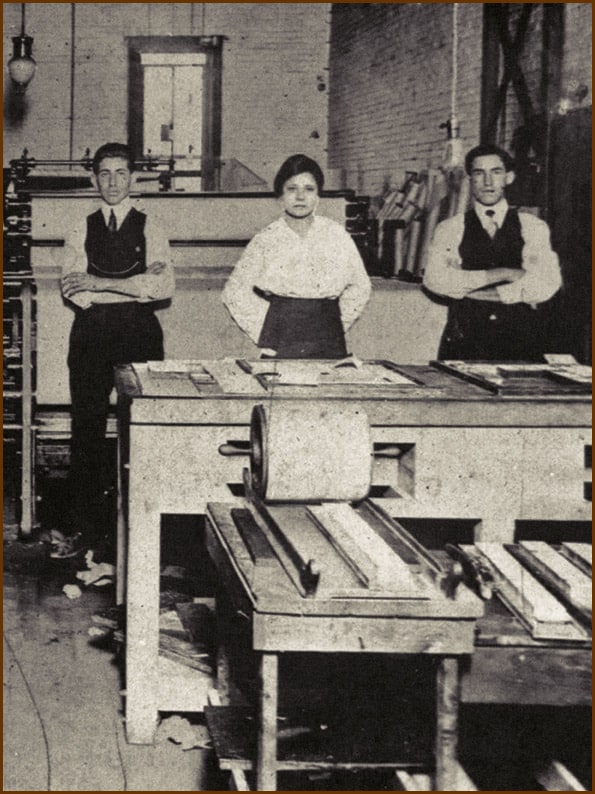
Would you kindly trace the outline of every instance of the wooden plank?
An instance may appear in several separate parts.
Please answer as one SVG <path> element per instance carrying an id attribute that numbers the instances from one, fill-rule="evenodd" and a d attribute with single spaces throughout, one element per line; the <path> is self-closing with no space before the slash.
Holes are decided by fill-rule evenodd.
<path id="1" fill-rule="evenodd" d="M 385 508 L 387 504 L 386 498 L 379 502 L 370 499 L 366 499 L 356 507 L 357 512 L 371 525 L 389 547 L 393 549 L 410 567 L 417 566 L 433 581 L 438 581 L 442 578 L 443 572 L 440 562 L 412 535 L 395 519 L 389 514 L 389 510 Z"/>
<path id="2" fill-rule="evenodd" d="M 449 599 L 442 596 L 436 599 L 359 598 L 329 597 L 321 598 L 303 597 L 288 574 L 279 563 L 277 572 L 270 571 L 266 588 L 255 592 L 250 583 L 253 567 L 243 543 L 245 559 L 236 558 L 233 549 L 241 540 L 229 514 L 232 505 L 214 503 L 207 506 L 212 521 L 207 522 L 207 548 L 227 588 L 232 594 L 237 608 L 251 614 L 254 609 L 259 613 L 277 613 L 288 616 L 329 616 L 339 618 L 356 617 L 415 618 L 444 620 L 461 618 L 464 625 L 467 618 L 476 618 L 483 614 L 483 603 L 467 590 L 456 599 Z M 275 539 L 271 536 L 267 536 L 275 547 Z"/>
<path id="3" fill-rule="evenodd" d="M 522 541 L 516 548 L 526 563 L 540 574 L 546 582 L 550 585 L 573 605 L 589 614 L 591 613 L 592 597 L 592 580 L 571 562 L 546 543 L 538 541 Z"/>
<path id="4" fill-rule="evenodd" d="M 547 768 L 537 773 L 536 778 L 544 790 L 553 791 L 586 791 L 579 781 L 561 762 L 554 759 Z"/>
<path id="5" fill-rule="evenodd" d="M 232 508 L 230 512 L 233 520 L 250 554 L 252 562 L 256 565 L 260 564 L 265 565 L 272 560 L 276 563 L 276 557 L 272 548 L 256 522 L 252 514 L 248 509 L 236 508 Z"/>
<path id="6" fill-rule="evenodd" d="M 433 791 L 432 780 L 430 774 L 418 773 L 411 773 L 407 770 L 396 770 L 395 776 L 402 787 L 404 791 Z M 461 765 L 457 761 L 455 768 L 457 782 L 456 787 L 456 791 L 476 791 L 478 790 L 475 784 L 467 774 Z"/>
<path id="7" fill-rule="evenodd" d="M 592 576 L 592 545 L 587 543 L 575 543 L 567 542 L 562 544 L 560 551 L 570 559 L 588 575 Z"/>
<path id="8" fill-rule="evenodd" d="M 161 631 L 159 638 L 159 655 L 173 661 L 204 673 L 213 677 L 214 671 L 209 654 L 203 651 L 193 643 L 184 638 L 177 633 L 165 631 Z"/>
<path id="9" fill-rule="evenodd" d="M 262 653 L 260 661 L 260 679 L 261 689 L 259 697 L 259 714 L 257 735 L 256 790 L 261 791 L 277 791 L 277 721 L 278 699 L 278 676 L 279 658 L 277 653 Z"/>
<path id="10" fill-rule="evenodd" d="M 203 711 L 208 702 L 208 692 L 213 688 L 214 682 L 213 676 L 180 664 L 165 657 L 158 656 L 158 690 L 156 694 L 157 710 L 166 711 L 198 712 Z M 147 743 L 149 742 L 131 742 L 133 743 Z"/>
<path id="11" fill-rule="evenodd" d="M 356 593 L 359 597 L 353 598 L 353 588 L 326 592 L 321 597 L 304 597 L 287 570 L 279 563 L 276 571 L 270 570 L 266 586 L 256 592 L 250 583 L 253 567 L 247 551 L 229 514 L 233 506 L 220 503 L 208 504 L 208 512 L 213 520 L 207 524 L 207 547 L 221 576 L 225 577 L 226 586 L 233 591 L 235 599 L 246 604 L 242 608 L 250 612 L 254 609 L 259 613 L 277 613 L 292 616 L 328 616 L 340 618 L 355 617 L 415 618 L 440 620 L 459 619 L 465 624 L 467 619 L 476 618 L 483 614 L 483 603 L 465 588 L 456 599 L 447 598 L 436 590 L 436 598 L 402 598 L 392 597 L 376 598 L 360 597 L 367 592 L 362 588 Z M 276 551 L 278 545 L 273 535 L 262 527 Z M 301 514 L 304 521 L 308 522 L 314 531 L 318 531 L 303 509 Z M 243 548 L 244 558 L 236 557 L 234 550 L 238 542 L 240 554 Z M 353 572 L 344 564 L 344 571 L 355 578 Z M 242 600 L 241 591 L 245 594 Z"/>
<path id="12" fill-rule="evenodd" d="M 31 535 L 35 521 L 35 484 L 33 454 L 34 454 L 33 405 L 33 296 L 31 283 L 25 279 L 21 284 L 22 322 L 22 419 L 21 498 L 21 513 L 20 532 L 22 536 L 27 537 Z"/>
<path id="13" fill-rule="evenodd" d="M 371 559 L 376 568 L 376 580 L 373 584 L 378 588 L 405 597 L 422 597 L 427 589 L 427 582 L 420 577 L 412 574 L 409 567 L 384 541 L 364 519 L 360 516 L 346 502 L 336 504 L 327 504 L 309 508 L 310 512 L 317 518 L 320 523 L 324 523 L 332 535 L 335 531 L 341 536 L 346 535 L 361 548 L 365 555 Z"/>
<path id="14" fill-rule="evenodd" d="M 420 773 L 416 774 L 412 774 L 405 770 L 397 770 L 395 774 L 399 783 L 405 791 L 432 791 L 431 775 Z"/>
<path id="15" fill-rule="evenodd" d="M 350 534 L 344 530 L 340 524 L 333 525 L 332 531 L 327 527 L 326 523 L 317 516 L 316 508 L 311 506 L 306 509 L 317 526 L 337 552 L 353 570 L 362 583 L 368 588 L 377 581 L 377 567 L 367 554 L 363 550 L 360 545 L 354 542 Z"/>
<path id="16" fill-rule="evenodd" d="M 235 769 L 230 770 L 230 783 L 229 790 L 236 791 L 251 791 L 246 776 L 241 770 Z"/>
<path id="17" fill-rule="evenodd" d="M 253 648 L 260 650 L 272 650 L 300 652 L 308 651 L 325 652 L 418 654 L 422 653 L 459 655 L 473 652 L 475 620 L 450 620 L 405 618 L 364 617 L 350 616 L 346 617 L 305 615 L 298 616 L 262 614 L 257 612 L 253 617 Z M 418 602 L 425 605 L 432 602 Z"/>
<path id="18" fill-rule="evenodd" d="M 458 711 L 460 696 L 459 663 L 458 659 L 451 657 L 444 657 L 439 660 L 436 675 L 436 729 L 435 752 L 435 788 L 439 791 L 457 791 L 457 777 L 458 715 Z"/>
<path id="19" fill-rule="evenodd" d="M 544 646 L 540 647 L 530 647 L 519 637 L 516 646 L 484 646 L 476 647 L 462 676 L 461 701 L 467 703 L 482 703 L 553 706 L 558 707 L 591 706 L 592 660 L 590 647 L 577 649 Z"/>
<path id="20" fill-rule="evenodd" d="M 477 543 L 474 547 L 462 546 L 463 550 L 472 556 L 474 548 L 489 562 L 494 572 L 499 595 L 506 603 L 528 626 L 534 638 L 545 639 L 585 639 L 586 635 L 576 624 L 563 605 L 536 580 L 534 576 L 517 561 L 500 543 Z"/>
<path id="21" fill-rule="evenodd" d="M 366 595 L 365 587 L 352 567 L 339 555 L 308 514 L 304 505 L 294 505 L 260 507 L 267 523 L 265 533 L 276 551 L 286 571 L 303 594 L 319 595 L 323 594 L 328 597 L 335 595 Z"/>

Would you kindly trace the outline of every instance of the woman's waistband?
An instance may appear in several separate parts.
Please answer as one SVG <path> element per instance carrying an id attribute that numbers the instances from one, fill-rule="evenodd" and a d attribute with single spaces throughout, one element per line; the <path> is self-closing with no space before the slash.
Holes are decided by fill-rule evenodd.
<path id="1" fill-rule="evenodd" d="M 268 301 L 293 301 L 317 303 L 332 303 L 338 301 L 338 297 L 333 296 L 317 297 L 311 297 L 311 298 L 281 295 L 254 286 L 253 290 L 256 295 Z"/>

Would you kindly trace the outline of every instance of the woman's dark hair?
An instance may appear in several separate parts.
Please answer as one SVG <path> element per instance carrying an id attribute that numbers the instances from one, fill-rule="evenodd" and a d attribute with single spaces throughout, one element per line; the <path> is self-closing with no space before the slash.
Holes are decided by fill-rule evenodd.
<path id="1" fill-rule="evenodd" d="M 314 160 L 303 154 L 294 154 L 285 160 L 281 166 L 275 177 L 273 185 L 275 196 L 280 197 L 283 192 L 283 188 L 288 179 L 303 173 L 310 173 L 315 179 L 319 193 L 323 190 L 324 176 L 320 167 Z"/>
<path id="2" fill-rule="evenodd" d="M 498 146 L 493 144 L 480 144 L 469 151 L 466 156 L 465 161 L 465 168 L 466 172 L 470 177 L 473 167 L 473 162 L 477 157 L 493 155 L 498 156 L 501 160 L 506 172 L 514 171 L 514 162 L 511 156 L 505 150 Z"/>
<path id="3" fill-rule="evenodd" d="M 103 145 L 97 150 L 93 158 L 92 167 L 94 174 L 97 175 L 99 171 L 99 167 L 102 160 L 108 158 L 121 158 L 127 161 L 130 172 L 134 172 L 134 159 L 130 147 L 125 144 L 115 142 L 111 142 Z"/>

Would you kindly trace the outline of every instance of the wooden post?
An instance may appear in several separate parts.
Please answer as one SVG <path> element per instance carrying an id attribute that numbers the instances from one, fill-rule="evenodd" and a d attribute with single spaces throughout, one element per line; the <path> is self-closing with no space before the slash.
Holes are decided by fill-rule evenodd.
<path id="1" fill-rule="evenodd" d="M 116 605 L 125 604 L 126 590 L 127 529 L 126 506 L 128 495 L 128 489 L 125 479 L 128 475 L 128 463 L 124 451 L 124 434 L 128 433 L 128 428 L 122 417 L 122 411 L 119 399 L 118 408 L 117 469 L 117 529 L 116 552 Z"/>
<path id="2" fill-rule="evenodd" d="M 435 756 L 436 765 L 435 778 L 435 791 L 457 791 L 458 777 L 457 752 L 458 734 L 458 709 L 460 688 L 457 657 L 442 657 L 439 663 L 437 674 L 436 733 Z"/>
<path id="3" fill-rule="evenodd" d="M 494 116 L 498 111 L 497 103 L 498 91 L 498 80 L 500 61 L 500 49 L 498 33 L 498 23 L 499 5 L 486 3 L 483 7 L 483 42 L 481 86 L 481 106 L 480 139 L 481 143 L 496 143 L 496 124 L 492 123 Z"/>
<path id="4" fill-rule="evenodd" d="M 22 444 L 21 513 L 20 532 L 23 537 L 30 537 L 34 523 L 34 485 L 33 462 L 33 430 L 32 426 L 33 386 L 32 378 L 33 356 L 32 344 L 33 338 L 33 293 L 31 284 L 25 277 L 21 286 L 22 316 L 21 345 L 22 375 Z"/>
<path id="5" fill-rule="evenodd" d="M 260 667 L 261 688 L 260 697 L 260 709 L 258 731 L 257 783 L 256 791 L 276 791 L 277 775 L 276 771 L 277 759 L 277 714 L 278 692 L 278 654 L 272 653 L 262 653 Z"/>

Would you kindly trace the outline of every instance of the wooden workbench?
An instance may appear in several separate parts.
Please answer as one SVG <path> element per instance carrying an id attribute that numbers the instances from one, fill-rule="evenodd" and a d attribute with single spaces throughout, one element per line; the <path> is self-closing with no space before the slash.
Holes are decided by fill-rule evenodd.
<path id="1" fill-rule="evenodd" d="M 305 769 L 395 766 L 419 763 L 396 737 L 396 731 L 384 727 L 383 741 L 362 751 L 352 745 L 338 757 L 330 748 L 306 759 L 280 758 L 278 752 L 279 656 L 288 653 L 412 656 L 425 655 L 436 658 L 436 720 L 434 762 L 437 790 L 457 790 L 458 773 L 456 753 L 459 688 L 458 659 L 472 652 L 476 619 L 483 613 L 483 602 L 462 586 L 453 599 L 428 584 L 424 597 L 383 598 L 345 597 L 338 600 L 323 594 L 304 598 L 294 585 L 284 566 L 275 558 L 254 560 L 248 553 L 233 517 L 233 505 L 208 504 L 207 547 L 217 571 L 219 584 L 217 602 L 220 652 L 223 656 L 223 671 L 229 670 L 227 644 L 233 645 L 235 638 L 222 615 L 221 600 L 231 604 L 230 614 L 244 614 L 248 625 L 250 648 L 258 654 L 260 687 L 255 725 L 258 736 L 257 747 L 249 750 L 250 755 L 230 760 L 228 736 L 238 736 L 236 709 L 210 709 L 207 718 L 221 765 L 230 770 L 256 768 L 256 791 L 277 791 L 277 772 L 281 769 Z M 228 700 L 225 675 L 217 676 L 220 698 Z M 295 505 L 284 519 L 288 522 L 298 521 L 302 505 Z M 268 563 L 262 576 L 256 575 L 261 562 Z M 425 732 L 432 737 L 432 730 L 425 725 Z M 377 687 L 383 688 L 387 682 L 377 682 Z"/>
<path id="2" fill-rule="evenodd" d="M 456 599 L 416 601 L 333 600 L 301 598 L 282 568 L 269 560 L 261 577 L 257 576 L 258 562 L 250 555 L 233 518 L 233 505 L 208 505 L 207 547 L 218 573 L 217 613 L 219 650 L 217 687 L 222 704 L 207 708 L 207 721 L 221 769 L 228 770 L 234 779 L 257 791 L 276 790 L 279 771 L 397 769 L 400 775 L 414 773 L 412 790 L 476 790 L 457 760 L 459 703 L 575 707 L 591 705 L 591 633 L 589 627 L 576 625 L 581 638 L 575 641 L 537 640 L 496 595 L 484 604 L 463 587 Z M 382 693 L 374 702 L 375 719 L 359 724 L 350 717 L 348 705 L 358 714 L 352 693 L 342 693 L 342 721 L 318 729 L 316 708 L 308 707 L 317 683 L 309 678 L 303 681 L 302 708 L 294 712 L 280 706 L 282 692 L 281 661 L 284 656 L 286 675 L 294 669 L 296 655 L 349 654 L 355 677 L 362 674 L 362 665 L 356 666 L 353 658 L 384 654 L 394 659 L 414 655 L 436 659 L 435 715 L 424 714 L 424 736 L 410 711 L 403 707 L 402 694 L 392 703 L 397 720 L 384 710 L 395 684 L 385 677 L 403 675 L 390 667 L 370 685 L 371 702 L 374 691 Z M 241 707 L 231 671 L 238 656 L 254 655 L 258 661 L 258 684 L 251 698 L 253 708 Z M 426 678 L 427 693 L 417 702 L 420 714 L 431 695 L 431 681 Z M 287 740 L 293 731 L 302 732 L 302 742 Z M 448 560 L 444 552 L 434 552 L 435 559 Z M 238 635 L 246 635 L 245 644 L 238 644 Z"/>
<path id="3" fill-rule="evenodd" d="M 430 366 L 403 366 L 398 369 L 413 381 L 406 385 L 296 386 L 268 387 L 232 360 L 201 363 L 215 376 L 211 382 L 151 372 L 148 365 L 127 366 L 118 372 L 120 459 L 125 474 L 120 490 L 118 576 L 118 599 L 127 601 L 126 683 L 126 723 L 129 742 L 152 743 L 159 710 L 198 710 L 206 701 L 205 687 L 177 679 L 158 654 L 160 517 L 167 513 L 205 514 L 207 501 L 228 502 L 242 493 L 242 471 L 248 464 L 247 456 L 222 454 L 223 449 L 246 450 L 252 406 L 272 400 L 327 401 L 330 407 L 356 404 L 367 412 L 376 451 L 391 445 L 402 450 L 399 458 L 378 457 L 374 463 L 372 496 L 379 497 L 386 512 L 399 517 L 472 519 L 477 525 L 476 535 L 488 540 L 511 541 L 518 519 L 584 521 L 590 519 L 590 496 L 585 485 L 590 479 L 590 398 L 586 395 L 503 397 Z"/>

